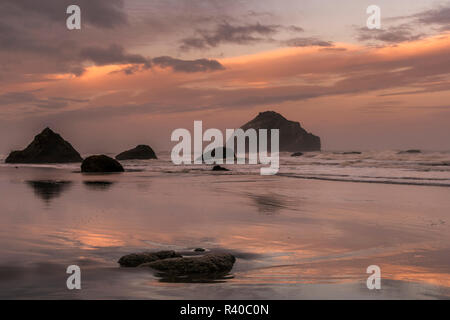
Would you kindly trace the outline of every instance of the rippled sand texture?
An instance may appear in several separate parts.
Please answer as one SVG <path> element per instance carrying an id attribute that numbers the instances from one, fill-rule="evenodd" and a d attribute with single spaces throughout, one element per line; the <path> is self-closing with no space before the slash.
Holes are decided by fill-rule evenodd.
<path id="1" fill-rule="evenodd" d="M 235 299 L 250 298 L 273 299 L 346 298 L 374 299 L 381 298 L 450 298 L 450 189 L 445 187 L 343 182 L 300 179 L 285 176 L 263 177 L 257 174 L 233 174 L 204 171 L 167 172 L 139 171 L 110 175 L 83 175 L 70 169 L 2 166 L 0 170 L 0 298 L 92 298 Z M 136 251 L 170 249 L 186 251 L 198 247 L 231 251 L 238 258 L 231 275 L 224 280 L 208 283 L 184 283 L 163 281 L 147 270 L 119 268 L 116 262 L 121 255 Z M 67 290 L 65 267 L 76 263 L 82 268 L 82 289 L 76 292 Z M 369 291 L 366 286 L 366 267 L 377 264 L 382 269 L 382 291 Z"/>

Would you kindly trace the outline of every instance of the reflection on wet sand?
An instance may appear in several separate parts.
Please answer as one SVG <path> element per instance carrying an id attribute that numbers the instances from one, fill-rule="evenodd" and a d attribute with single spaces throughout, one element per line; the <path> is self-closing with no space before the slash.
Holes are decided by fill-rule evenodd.
<path id="1" fill-rule="evenodd" d="M 48 204 L 55 198 L 60 197 L 63 193 L 69 189 L 72 183 L 71 181 L 67 181 L 45 180 L 37 180 L 35 181 L 28 181 L 26 182 L 28 186 L 32 187 L 35 194 L 37 196 L 43 200 Z"/>
<path id="2" fill-rule="evenodd" d="M 277 299 L 282 298 L 409 298 L 450 297 L 450 229 L 449 218 L 450 199 L 447 189 L 426 187 L 342 183 L 338 182 L 308 181 L 278 177 L 267 178 L 242 176 L 224 176 L 217 180 L 217 176 L 197 175 L 179 177 L 175 175 L 146 177 L 133 172 L 110 179 L 116 182 L 112 188 L 105 177 L 87 177 L 73 172 L 47 171 L 16 170 L 5 180 L 0 174 L 0 188 L 5 192 L 1 202 L 0 239 L 5 245 L 0 248 L 0 279 L 12 277 L 17 280 L 12 290 L 9 282 L 0 281 L 0 297 L 53 298 L 70 294 L 64 289 L 65 273 L 36 273 L 32 266 L 46 262 L 65 266 L 83 261 L 93 261 L 83 267 L 85 285 L 81 295 L 92 298 L 237 298 Z M 237 258 L 230 275 L 212 279 L 159 277 L 153 272 L 120 268 L 116 260 L 132 252 L 165 250 L 190 251 L 198 247 L 229 252 Z M 382 274 L 382 290 L 378 293 L 369 291 L 366 286 L 368 265 L 380 265 Z M 70 192 L 43 209 L 35 205 L 43 199 L 54 199 L 70 187 Z M 25 189 L 23 180 L 39 194 L 38 199 Z M 14 271 L 18 264 L 23 276 Z M 151 180 L 151 189 L 143 188 Z M 99 185 L 103 192 L 94 192 Z"/>
<path id="3" fill-rule="evenodd" d="M 250 194 L 249 197 L 254 201 L 257 208 L 260 213 L 265 214 L 274 214 L 278 212 L 282 209 L 285 208 L 285 204 L 280 196 L 275 194 L 258 195 Z"/>
<path id="4" fill-rule="evenodd" d="M 83 181 L 83 183 L 88 189 L 95 190 L 105 191 L 109 189 L 113 186 L 114 182 L 110 181 Z"/>
<path id="5" fill-rule="evenodd" d="M 170 275 L 166 274 L 157 272 L 154 276 L 158 277 L 160 282 L 167 283 L 223 283 L 233 278 L 233 277 L 230 273 L 222 274 L 189 275 L 183 276 Z"/>

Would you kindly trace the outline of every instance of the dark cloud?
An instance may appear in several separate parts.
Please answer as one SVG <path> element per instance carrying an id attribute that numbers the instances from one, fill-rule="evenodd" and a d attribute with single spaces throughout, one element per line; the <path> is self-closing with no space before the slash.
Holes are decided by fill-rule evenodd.
<path id="1" fill-rule="evenodd" d="M 224 43 L 233 44 L 251 44 L 257 42 L 269 40 L 271 35 L 275 34 L 280 30 L 281 26 L 277 25 L 264 25 L 259 23 L 242 25 L 233 25 L 227 22 L 224 22 L 216 26 L 215 30 L 211 31 L 199 30 L 197 32 L 197 36 L 182 39 L 180 48 L 184 50 L 212 48 Z"/>
<path id="2" fill-rule="evenodd" d="M 413 29 L 409 26 L 405 24 L 391 27 L 384 29 L 368 29 L 367 27 L 357 28 L 357 41 L 365 41 L 374 40 L 392 44 L 417 40 L 422 38 L 425 34 L 420 34 L 414 33 Z"/>
<path id="3" fill-rule="evenodd" d="M 222 64 L 216 60 L 207 59 L 187 60 L 176 59 L 168 56 L 161 57 L 153 58 L 152 62 L 156 65 L 163 67 L 171 67 L 174 71 L 191 73 L 194 72 L 203 72 L 212 71 L 223 70 L 224 68 Z"/>
<path id="4" fill-rule="evenodd" d="M 151 67 L 151 61 L 147 58 L 141 55 L 137 54 L 132 54 L 126 53 L 124 48 L 116 44 L 113 44 L 106 48 L 100 47 L 89 47 L 83 48 L 80 52 L 80 59 L 85 60 L 91 61 L 97 65 L 122 64 L 140 64 L 146 67 Z"/>
<path id="5" fill-rule="evenodd" d="M 450 2 L 446 6 L 442 5 L 435 9 L 425 11 L 412 16 L 417 21 L 424 24 L 435 25 L 439 25 L 441 31 L 446 31 L 450 30 Z"/>
<path id="6" fill-rule="evenodd" d="M 82 49 L 80 53 L 80 57 L 83 61 L 86 60 L 90 61 L 97 65 L 126 64 L 132 64 L 121 70 L 127 74 L 133 74 L 136 72 L 151 68 L 153 64 L 163 68 L 171 67 L 176 72 L 187 72 L 185 73 L 215 71 L 224 69 L 223 65 L 216 60 L 208 59 L 186 60 L 178 59 L 168 56 L 157 57 L 152 59 L 136 54 L 128 54 L 123 47 L 115 44 L 105 48 L 99 47 L 90 47 Z"/>
<path id="7" fill-rule="evenodd" d="M 333 47 L 334 45 L 331 41 L 327 41 L 321 40 L 317 38 L 311 37 L 296 37 L 298 38 L 287 39 L 289 40 L 282 41 L 282 44 L 287 46 L 294 47 L 307 47 L 311 46 L 326 47 Z"/>
<path id="8" fill-rule="evenodd" d="M 86 99 L 75 99 L 71 98 L 57 97 L 39 98 L 36 93 L 42 90 L 32 90 L 34 91 L 11 92 L 7 92 L 0 95 L 0 106 L 9 105 L 34 106 L 34 107 L 50 109 L 56 109 L 63 108 L 67 106 L 71 103 L 79 103 L 90 102 Z"/>
<path id="9" fill-rule="evenodd" d="M 2 0 L 0 7 L 3 13 L 12 16 L 22 16 L 25 14 L 30 15 L 32 14 L 41 16 L 48 20 L 58 22 L 64 23 L 67 17 L 66 10 L 69 5 L 76 4 L 81 8 L 82 22 L 96 27 L 105 28 L 112 28 L 127 23 L 127 16 L 124 10 L 123 4 L 123 0 L 79 0 L 75 1 L 71 0 L 19 0 Z"/>
<path id="10" fill-rule="evenodd" d="M 403 24 L 386 28 L 370 30 L 367 28 L 357 28 L 357 39 L 360 41 L 375 40 L 388 43 L 396 43 L 412 41 L 422 38 L 433 31 L 445 32 L 450 30 L 450 2 L 444 5 L 440 5 L 432 9 L 423 11 L 412 15 L 399 16 L 395 17 L 385 18 L 384 22 L 394 23 L 402 21 Z M 419 27 L 423 30 L 423 33 L 414 32 Z M 427 27 L 431 27 L 431 29 L 427 29 Z"/>

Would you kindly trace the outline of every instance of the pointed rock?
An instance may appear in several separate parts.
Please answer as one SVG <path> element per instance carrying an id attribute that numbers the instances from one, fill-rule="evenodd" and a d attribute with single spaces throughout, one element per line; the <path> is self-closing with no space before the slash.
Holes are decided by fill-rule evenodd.
<path id="1" fill-rule="evenodd" d="M 306 130 L 302 128 L 299 122 L 289 121 L 280 114 L 273 111 L 260 112 L 259 115 L 252 120 L 241 127 L 244 131 L 248 129 L 256 129 L 254 130 L 264 129 L 268 129 L 268 145 L 270 145 L 270 129 L 279 129 L 280 131 L 279 152 L 320 151 L 321 147 L 321 141 L 319 137 L 307 132 Z"/>
<path id="2" fill-rule="evenodd" d="M 65 140 L 58 134 L 54 132 L 49 128 L 47 126 L 40 134 L 36 135 L 33 141 L 22 151 L 12 151 L 5 161 L 7 163 L 65 163 L 80 162 L 83 160 L 78 152 L 74 149 L 70 143 Z"/>

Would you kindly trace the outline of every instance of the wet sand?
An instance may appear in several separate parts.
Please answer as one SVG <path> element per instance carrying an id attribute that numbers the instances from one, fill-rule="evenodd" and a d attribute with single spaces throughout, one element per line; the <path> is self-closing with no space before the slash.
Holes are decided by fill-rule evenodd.
<path id="1" fill-rule="evenodd" d="M 91 299 L 119 298 L 156 299 L 379 299 L 450 299 L 450 189 L 442 187 L 341 182 L 300 179 L 282 176 L 236 175 L 203 171 L 181 173 L 130 172 L 108 175 L 83 175 L 68 169 L 3 166 L 0 170 L 0 242 L 0 298 L 13 299 L 31 298 L 36 299 L 74 298 Z M 117 261 L 122 255 L 136 251 L 170 249 L 188 252 L 198 247 L 232 252 L 238 259 L 228 278 L 208 283 L 192 283 L 166 282 L 147 270 L 119 268 Z M 67 291 L 65 269 L 72 264 L 80 265 L 82 272 L 82 290 Z M 371 291 L 366 288 L 366 267 L 377 264 L 382 270 L 382 290 Z"/>

